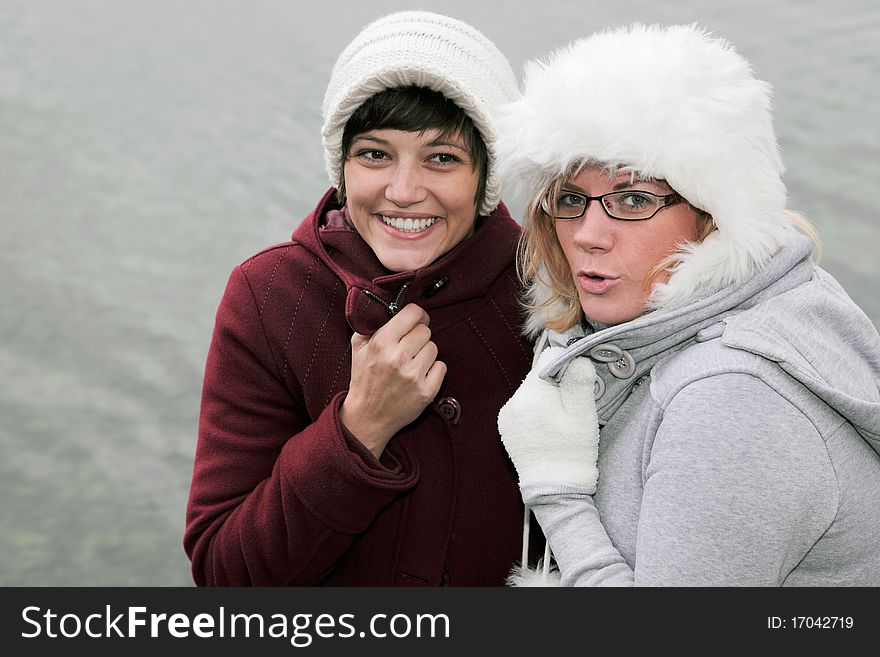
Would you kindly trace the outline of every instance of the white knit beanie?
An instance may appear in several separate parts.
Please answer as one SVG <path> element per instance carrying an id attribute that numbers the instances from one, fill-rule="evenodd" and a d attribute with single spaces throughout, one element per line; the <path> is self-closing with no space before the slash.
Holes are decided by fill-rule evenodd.
<path id="1" fill-rule="evenodd" d="M 772 123 L 770 85 L 754 77 L 749 63 L 728 43 L 694 26 L 646 26 L 638 24 L 591 35 L 551 54 L 548 60 L 527 63 L 523 97 L 499 109 L 497 150 L 501 175 L 525 201 L 549 182 L 565 174 L 572 165 L 589 162 L 625 168 L 651 178 L 663 179 L 690 203 L 712 215 L 717 229 L 701 243 L 681 250 L 668 283 L 655 285 L 650 302 L 655 309 L 688 298 L 696 291 L 715 291 L 748 279 L 788 240 L 790 221 L 785 213 L 786 192 L 782 179 L 783 168 Z M 531 289 L 530 299 L 541 302 L 542 289 Z"/>
<path id="2" fill-rule="evenodd" d="M 494 112 L 498 104 L 516 99 L 518 91 L 516 78 L 508 62 L 492 41 L 466 23 L 441 15 L 419 11 L 405 11 L 388 15 L 367 25 L 344 50 L 335 63 L 322 106 L 324 121 L 322 130 L 326 168 L 332 185 L 339 187 L 342 161 L 341 143 L 345 125 L 357 108 L 373 95 L 390 88 L 412 85 L 426 87 L 443 94 L 458 105 L 473 122 L 486 144 L 489 159 L 485 197 L 479 213 L 488 215 L 499 204 L 501 189 L 495 166 L 495 143 Z"/>

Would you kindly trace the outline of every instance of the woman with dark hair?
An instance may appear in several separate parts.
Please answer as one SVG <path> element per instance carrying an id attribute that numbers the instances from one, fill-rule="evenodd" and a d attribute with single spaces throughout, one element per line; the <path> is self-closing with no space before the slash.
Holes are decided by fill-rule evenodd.
<path id="1" fill-rule="evenodd" d="M 323 139 L 331 187 L 287 242 L 261 252 L 234 269 L 220 306 L 206 368 L 195 466 L 188 509 L 185 547 L 199 585 L 501 585 L 519 552 L 523 512 L 514 472 L 499 440 L 496 413 L 528 371 L 531 349 L 519 332 L 518 283 L 513 262 L 519 230 L 502 203 L 495 167 L 493 113 L 496 104 L 516 97 L 516 79 L 506 59 L 486 37 L 460 21 L 426 12 L 400 12 L 372 22 L 348 45 L 335 64 L 324 100 Z"/>

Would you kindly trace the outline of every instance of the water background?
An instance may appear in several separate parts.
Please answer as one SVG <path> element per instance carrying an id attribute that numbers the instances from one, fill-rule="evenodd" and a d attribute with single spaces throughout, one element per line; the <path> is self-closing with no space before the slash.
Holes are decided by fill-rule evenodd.
<path id="1" fill-rule="evenodd" d="M 309 3 L 269 0 L 0 0 L 0 585 L 189 585 L 191 580 L 181 541 L 196 435 L 201 378 L 216 308 L 231 268 L 262 247 L 285 240 L 326 187 L 320 138 L 320 102 L 334 58 L 363 25 L 386 12 L 406 8 L 430 9 L 469 21 L 498 43 L 518 73 L 524 60 L 599 28 L 631 22 L 697 22 L 730 39 L 775 88 L 776 123 L 786 163 L 790 205 L 813 219 L 824 241 L 824 263 L 876 323 L 880 320 L 880 111 L 880 4 L 869 0 L 573 1 L 509 2 L 474 0 Z"/>

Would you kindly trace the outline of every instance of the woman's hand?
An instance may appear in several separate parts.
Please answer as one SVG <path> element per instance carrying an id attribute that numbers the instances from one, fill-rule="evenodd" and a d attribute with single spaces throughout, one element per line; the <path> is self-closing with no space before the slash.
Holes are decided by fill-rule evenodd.
<path id="1" fill-rule="evenodd" d="M 588 358 L 579 357 L 572 360 L 558 386 L 538 378 L 538 372 L 551 360 L 564 351 L 560 346 L 544 349 L 533 368 L 511 399 L 502 407 L 498 417 L 498 425 L 503 443 L 518 472 L 521 489 L 536 485 L 570 485 L 582 488 L 589 494 L 595 493 L 598 476 L 597 464 L 598 456 L 599 430 L 594 398 L 596 374 L 593 364 Z"/>
<path id="2" fill-rule="evenodd" d="M 348 394 L 340 409 L 340 420 L 348 430 L 378 458 L 392 437 L 402 428 L 417 418 L 438 392 L 446 373 L 446 364 L 437 360 L 438 348 L 430 339 L 429 318 L 426 312 L 416 304 L 409 304 L 370 337 L 355 333 L 351 338 L 352 352 L 351 378 Z"/>

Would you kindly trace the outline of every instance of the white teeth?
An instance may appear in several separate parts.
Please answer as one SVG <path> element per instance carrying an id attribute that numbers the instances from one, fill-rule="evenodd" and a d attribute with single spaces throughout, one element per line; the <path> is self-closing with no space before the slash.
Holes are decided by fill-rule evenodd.
<path id="1" fill-rule="evenodd" d="M 380 215 L 384 223 L 402 232 L 414 233 L 423 231 L 430 227 L 436 220 L 436 218 L 422 219 L 403 218 L 397 217 L 391 217 Z"/>

